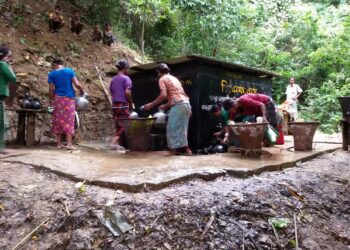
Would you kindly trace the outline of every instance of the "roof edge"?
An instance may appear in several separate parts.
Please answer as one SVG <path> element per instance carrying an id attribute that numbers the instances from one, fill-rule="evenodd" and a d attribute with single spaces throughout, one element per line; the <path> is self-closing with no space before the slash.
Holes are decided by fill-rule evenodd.
<path id="1" fill-rule="evenodd" d="M 172 65 L 178 64 L 193 60 L 201 61 L 205 63 L 223 66 L 223 67 L 233 69 L 240 70 L 249 73 L 253 73 L 260 76 L 258 77 L 280 77 L 281 75 L 275 72 L 270 71 L 263 69 L 256 68 L 235 63 L 223 60 L 216 59 L 211 57 L 202 56 L 197 54 L 188 54 L 190 55 L 181 56 L 150 63 L 137 65 L 130 68 L 133 71 L 140 72 L 144 71 L 153 70 L 157 68 L 157 63 L 162 62 Z"/>

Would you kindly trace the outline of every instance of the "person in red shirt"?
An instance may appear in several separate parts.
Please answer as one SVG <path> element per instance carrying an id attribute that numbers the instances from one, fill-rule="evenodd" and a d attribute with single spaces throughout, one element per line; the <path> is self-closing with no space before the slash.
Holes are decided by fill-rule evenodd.
<path id="1" fill-rule="evenodd" d="M 246 94 L 234 100 L 232 99 L 228 99 L 223 102 L 223 106 L 225 110 L 229 110 L 230 114 L 230 117 L 234 117 L 235 114 L 246 115 L 255 115 L 256 117 L 261 116 L 265 122 L 269 122 L 272 127 L 277 128 L 276 113 L 275 105 L 271 97 L 263 94 Z"/>

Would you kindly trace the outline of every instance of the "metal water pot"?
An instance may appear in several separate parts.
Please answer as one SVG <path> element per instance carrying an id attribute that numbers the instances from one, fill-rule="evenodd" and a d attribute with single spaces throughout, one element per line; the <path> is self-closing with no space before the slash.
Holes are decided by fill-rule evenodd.
<path id="1" fill-rule="evenodd" d="M 159 109 L 159 111 L 152 116 L 155 118 L 156 118 L 155 123 L 157 125 L 165 125 L 167 123 L 166 120 L 166 114 L 164 110 Z"/>
<path id="2" fill-rule="evenodd" d="M 88 107 L 89 101 L 87 99 L 88 95 L 85 93 L 82 94 L 84 95 L 75 98 L 76 106 L 77 106 L 82 109 L 86 109 Z"/>
<path id="3" fill-rule="evenodd" d="M 133 111 L 132 111 L 129 116 L 129 118 L 138 118 L 139 117 L 137 112 Z"/>
<path id="4" fill-rule="evenodd" d="M 41 109 L 41 104 L 39 100 L 35 98 L 31 101 L 31 109 L 39 109 L 37 110 Z"/>

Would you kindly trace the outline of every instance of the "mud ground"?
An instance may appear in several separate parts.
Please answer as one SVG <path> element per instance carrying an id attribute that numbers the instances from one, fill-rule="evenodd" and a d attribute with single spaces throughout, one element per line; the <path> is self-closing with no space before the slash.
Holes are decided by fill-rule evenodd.
<path id="1" fill-rule="evenodd" d="M 43 221 L 49 220 L 24 242 L 20 249 L 295 249 L 296 242 L 295 233 L 296 228 L 299 249 L 350 249 L 350 153 L 339 151 L 325 155 L 283 171 L 266 173 L 246 179 L 240 179 L 229 177 L 222 177 L 210 182 L 199 180 L 179 184 L 154 192 L 145 189 L 140 193 L 133 194 L 115 190 L 86 185 L 86 191 L 80 191 L 74 187 L 75 183 L 57 176 L 49 172 L 35 170 L 29 166 L 12 163 L 0 162 L 0 249 L 11 249 Z M 97 214 L 105 209 L 107 202 L 111 208 L 119 210 L 133 227 L 131 231 L 116 237 L 98 220 Z M 291 222 L 284 228 L 275 227 L 276 235 L 269 221 L 272 218 L 288 218 Z M 297 220 L 294 225 L 294 214 Z"/>

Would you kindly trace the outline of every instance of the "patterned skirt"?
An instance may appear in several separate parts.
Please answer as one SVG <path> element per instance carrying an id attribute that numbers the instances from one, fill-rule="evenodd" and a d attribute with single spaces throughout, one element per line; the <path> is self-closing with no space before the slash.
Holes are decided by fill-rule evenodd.
<path id="1" fill-rule="evenodd" d="M 75 100 L 71 98 L 55 96 L 53 103 L 53 120 L 51 132 L 55 134 L 74 134 L 75 114 Z"/>
<path id="2" fill-rule="evenodd" d="M 115 136 L 122 136 L 124 132 L 124 128 L 123 127 L 119 125 L 118 119 L 123 118 L 129 118 L 129 108 L 128 103 L 118 102 L 114 102 L 113 105 L 113 118 L 115 122 L 116 126 L 116 131 Z"/>

